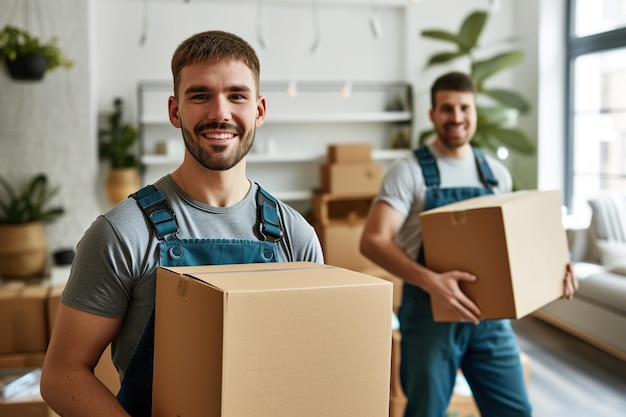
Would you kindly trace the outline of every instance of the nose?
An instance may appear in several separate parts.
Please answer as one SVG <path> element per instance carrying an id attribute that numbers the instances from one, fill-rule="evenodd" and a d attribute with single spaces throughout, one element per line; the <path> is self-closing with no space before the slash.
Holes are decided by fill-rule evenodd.
<path id="1" fill-rule="evenodd" d="M 231 120 L 231 115 L 230 104 L 229 100 L 225 97 L 220 95 L 213 100 L 211 102 L 209 110 L 207 116 L 211 121 L 226 121 Z"/>
<path id="2" fill-rule="evenodd" d="M 462 122 L 463 118 L 463 111 L 459 108 L 455 108 L 452 115 L 453 119 L 456 123 L 458 123 Z"/>

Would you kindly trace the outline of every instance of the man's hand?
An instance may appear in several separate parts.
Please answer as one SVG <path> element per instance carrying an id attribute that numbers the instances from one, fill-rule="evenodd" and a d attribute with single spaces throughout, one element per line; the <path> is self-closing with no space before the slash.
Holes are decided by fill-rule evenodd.
<path id="1" fill-rule="evenodd" d="M 578 289 L 578 281 L 575 275 L 572 262 L 568 262 L 563 280 L 563 293 L 562 298 L 568 299 L 572 299 L 575 291 Z"/>
<path id="2" fill-rule="evenodd" d="M 476 278 L 475 276 L 466 272 L 456 271 L 451 271 L 440 274 L 432 273 L 429 287 L 427 290 L 430 294 L 432 300 L 451 312 L 458 317 L 460 321 L 468 321 L 478 325 L 481 313 L 480 310 L 461 290 L 459 286 L 460 281 L 474 282 Z"/>

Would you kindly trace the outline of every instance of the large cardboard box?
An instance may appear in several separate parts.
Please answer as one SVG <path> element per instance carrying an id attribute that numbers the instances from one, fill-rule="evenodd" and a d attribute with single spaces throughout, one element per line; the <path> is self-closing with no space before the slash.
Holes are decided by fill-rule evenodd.
<path id="1" fill-rule="evenodd" d="M 334 164 L 367 163 L 372 163 L 372 147 L 371 143 L 347 143 L 345 144 L 330 144 L 327 148 L 327 152 L 328 162 Z"/>
<path id="2" fill-rule="evenodd" d="M 158 268 L 157 279 L 153 405 L 153 416 L 254 417 L 343 417 L 347 416 L 382 417 L 388 414 L 391 337 L 392 285 L 384 280 L 352 271 L 321 264 L 297 262 L 287 263 Z"/>
<path id="3" fill-rule="evenodd" d="M 479 306 L 483 319 L 520 318 L 538 309 L 562 295 L 564 275 L 568 261 L 568 246 L 561 218 L 561 196 L 559 191 L 519 191 L 506 194 L 484 196 L 463 201 L 423 212 L 421 218 L 426 263 L 429 268 L 437 272 L 456 270 L 466 271 L 478 276 L 474 283 L 461 282 L 462 291 Z M 433 301 L 433 313 L 435 321 L 457 321 L 456 317 Z"/>
<path id="4" fill-rule="evenodd" d="M 38 285 L 4 286 L 0 288 L 0 336 L 0 354 L 39 352 L 46 350 L 48 339 L 47 334 L 46 301 L 49 290 L 47 284 Z"/>
<path id="5" fill-rule="evenodd" d="M 322 164 L 320 172 L 320 181 L 323 192 L 339 194 L 359 194 L 368 193 L 377 194 L 382 180 L 383 172 L 381 165 L 374 163 L 353 163 L 351 164 Z"/>

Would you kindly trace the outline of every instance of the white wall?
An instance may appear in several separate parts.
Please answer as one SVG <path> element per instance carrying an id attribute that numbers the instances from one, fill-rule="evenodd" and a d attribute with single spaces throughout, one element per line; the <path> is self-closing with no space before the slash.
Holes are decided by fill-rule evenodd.
<path id="1" fill-rule="evenodd" d="M 74 245 L 95 216 L 108 208 L 102 190 L 102 168 L 97 161 L 96 114 L 110 110 L 112 97 L 121 96 L 127 100 L 130 119 L 136 120 L 136 84 L 141 79 L 170 79 L 169 60 L 177 44 L 192 33 L 208 29 L 225 29 L 241 35 L 256 47 L 262 62 L 262 79 L 383 80 L 401 79 L 412 82 L 415 88 L 417 130 L 427 127 L 428 89 L 432 80 L 447 68 L 423 69 L 427 57 L 445 45 L 421 38 L 419 32 L 426 28 L 457 29 L 462 19 L 473 9 L 486 9 L 489 0 L 422 0 L 416 3 L 400 0 L 379 1 L 378 14 L 383 24 L 383 41 L 373 39 L 368 23 L 372 10 L 370 0 L 321 0 L 318 6 L 321 46 L 315 54 L 308 53 L 314 37 L 311 1 L 264 1 L 262 32 L 268 49 L 259 48 L 256 34 L 256 0 L 196 0 L 185 3 L 181 0 L 40 0 L 47 32 L 56 34 L 68 55 L 76 60 L 75 68 L 48 73 L 44 82 L 37 84 L 15 83 L 2 70 L 0 76 L 0 173 L 18 181 L 38 171 L 46 171 L 53 183 L 62 183 L 61 201 L 68 209 L 68 215 L 48 228 L 52 248 Z M 539 0 L 502 0 L 502 9 L 488 21 L 484 39 L 485 44 L 496 44 L 499 40 L 515 36 L 525 40 L 527 59 L 523 70 L 503 75 L 493 81 L 504 86 L 515 84 L 539 99 L 539 86 L 545 86 L 537 77 L 537 54 L 555 56 L 539 46 L 539 37 L 549 36 L 549 28 L 559 31 L 564 14 L 538 17 L 545 7 Z M 513 161 L 513 168 L 523 173 L 526 187 L 534 186 L 537 170 L 537 159 Z M 547 130 L 537 127 L 537 115 L 550 116 L 537 107 L 527 123 L 530 128 L 542 133 L 559 134 L 553 127 Z M 142 24 L 143 4 L 148 4 L 147 40 L 144 46 L 139 46 Z M 0 7 L 0 22 L 8 21 L 11 8 Z M 550 0 L 558 5 L 566 0 Z M 12 21 L 21 23 L 19 15 Z M 545 154 L 541 146 L 539 157 Z"/>
<path id="2" fill-rule="evenodd" d="M 94 110 L 91 100 L 92 96 L 90 62 L 90 30 L 89 25 L 90 3 L 83 0 L 56 0 L 50 1 L 28 2 L 39 5 L 40 14 L 31 16 L 31 30 L 45 38 L 56 34 L 65 53 L 75 61 L 75 67 L 69 70 L 60 69 L 47 73 L 43 82 L 16 82 L 10 79 L 2 64 L 0 71 L 0 174 L 21 185 L 36 173 L 47 172 L 51 185 L 60 185 L 61 191 L 55 202 L 64 205 L 68 213 L 54 224 L 47 226 L 46 230 L 51 250 L 66 246 L 74 246 L 84 230 L 99 211 L 98 198 L 97 173 Z M 21 5 L 17 9 L 13 7 L 14 0 L 2 0 L 0 11 L 0 22 L 23 26 L 24 18 Z M 12 10 L 16 11 L 11 22 L 9 14 Z"/>

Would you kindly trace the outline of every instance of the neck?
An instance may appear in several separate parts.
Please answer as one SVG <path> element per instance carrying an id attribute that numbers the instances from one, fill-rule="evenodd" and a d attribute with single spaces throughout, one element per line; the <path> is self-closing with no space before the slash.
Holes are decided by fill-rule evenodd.
<path id="1" fill-rule="evenodd" d="M 471 146 L 469 143 L 456 147 L 452 147 L 445 145 L 438 137 L 433 143 L 436 148 L 444 155 L 447 157 L 458 159 L 463 159 L 471 156 L 472 152 Z"/>
<path id="2" fill-rule="evenodd" d="M 210 170 L 200 165 L 194 160 L 194 164 L 185 162 L 171 174 L 172 178 L 181 189 L 193 199 L 205 204 L 216 207 L 229 207 L 238 203 L 243 200 L 249 191 L 251 184 L 246 176 L 245 167 L 245 157 L 239 164 L 229 170 L 221 171 Z"/>

